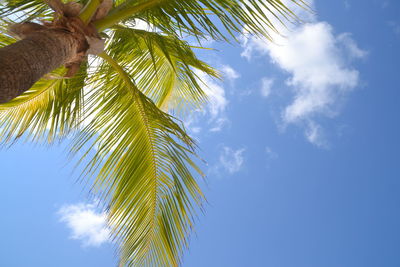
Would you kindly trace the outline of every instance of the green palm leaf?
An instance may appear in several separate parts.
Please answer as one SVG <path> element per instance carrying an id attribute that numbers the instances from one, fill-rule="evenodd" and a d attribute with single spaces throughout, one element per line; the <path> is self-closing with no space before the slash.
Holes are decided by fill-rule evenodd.
<path id="1" fill-rule="evenodd" d="M 47 75 L 33 85 L 30 89 L 20 96 L 7 103 L 0 104 L 0 141 L 4 143 L 9 143 L 23 136 L 28 139 L 35 141 L 45 140 L 52 143 L 55 139 L 62 138 L 78 127 L 83 118 L 84 100 L 84 89 L 88 68 L 88 62 L 82 64 L 78 73 L 73 78 L 65 79 L 63 77 L 66 72 L 66 68 L 60 68 Z M 14 23 L 12 19 L 3 19 L 0 28 L 0 47 L 6 46 L 16 41 L 13 37 L 9 36 L 6 29 L 7 25 Z"/>
<path id="2" fill-rule="evenodd" d="M 190 157 L 193 153 L 193 142 L 171 116 L 163 112 L 139 90 L 124 70 L 107 55 L 103 55 L 109 64 L 100 67 L 104 76 L 102 83 L 94 82 L 89 105 L 93 107 L 93 111 L 96 115 L 91 124 L 87 125 L 76 139 L 73 151 L 77 153 L 84 147 L 96 147 L 96 153 L 86 152 L 83 158 L 89 162 L 83 174 L 90 177 L 95 174 L 94 191 L 109 203 L 109 219 L 115 239 L 121 246 L 121 266 L 178 266 L 183 249 L 187 246 L 187 238 L 193 224 L 194 208 L 192 203 L 200 204 L 203 196 L 193 176 L 192 171 L 202 174 Z"/>
<path id="3" fill-rule="evenodd" d="M 4 0 L 0 5 L 0 16 L 5 17 L 3 16 L 13 17 L 13 20 L 18 21 L 32 20 L 40 18 L 41 19 L 50 18 L 53 12 L 46 4 L 43 0 Z"/>
<path id="4" fill-rule="evenodd" d="M 297 20 L 295 14 L 280 0 L 115 0 L 113 9 L 108 16 L 94 23 L 97 28 L 109 35 L 105 53 L 101 54 L 102 62 L 96 60 L 83 64 L 78 74 L 69 80 L 63 77 L 65 71 L 62 67 L 36 83 L 29 91 L 8 103 L 0 105 L 0 140 L 9 143 L 23 136 L 35 140 L 45 140 L 52 142 L 77 131 L 72 147 L 72 155 L 81 155 L 77 163 L 85 163 L 82 175 L 89 180 L 94 176 L 93 189 L 109 208 L 109 222 L 113 237 L 119 248 L 121 266 L 179 266 L 183 250 L 187 247 L 189 234 L 192 230 L 196 211 L 200 208 L 204 198 L 194 177 L 203 175 L 196 164 L 195 144 L 178 120 L 167 113 L 186 112 L 201 107 L 207 98 L 194 71 L 199 70 L 217 78 L 219 74 L 207 64 L 197 58 L 190 45 L 181 39 L 189 37 L 222 40 L 234 39 L 246 28 L 249 33 L 270 38 L 270 31 L 276 31 L 272 18 L 282 22 Z M 15 41 L 7 32 L 6 25 L 17 21 L 35 19 L 51 19 L 53 12 L 40 0 L 5 0 L 0 6 L 1 23 L 0 28 L 0 47 L 8 45 Z M 152 30 L 139 30 L 134 27 L 139 20 L 147 23 Z M 307 6 L 302 0 L 287 0 L 298 5 Z"/>
<path id="5" fill-rule="evenodd" d="M 117 26 L 112 29 L 113 31 L 108 47 L 109 52 L 112 57 L 118 60 L 131 76 L 135 78 L 138 88 L 147 96 L 159 107 L 165 110 L 182 111 L 198 108 L 205 102 L 206 96 L 201 87 L 196 76 L 192 69 L 197 69 L 206 73 L 212 76 L 218 77 L 217 72 L 206 63 L 198 59 L 188 44 L 175 36 L 167 35 L 125 27 Z"/>
<path id="6" fill-rule="evenodd" d="M 296 15 L 280 0 L 253 0 L 249 1 L 245 0 L 188 0 L 184 1 L 178 0 L 146 0 L 142 1 L 132 0 L 125 1 L 117 1 L 117 8 L 112 11 L 109 16 L 95 23 L 99 28 L 103 29 L 111 26 L 123 18 L 126 20 L 131 20 L 140 19 L 157 28 L 163 32 L 173 34 L 180 33 L 184 35 L 188 34 L 201 38 L 206 38 L 210 36 L 212 39 L 229 41 L 229 37 L 236 39 L 235 34 L 240 33 L 245 25 L 250 33 L 271 38 L 269 30 L 277 31 L 270 18 L 275 16 L 280 22 L 282 17 L 287 20 L 297 20 Z M 300 6 L 307 7 L 306 3 L 301 0 L 288 0 L 291 2 Z M 215 19 L 219 19 L 219 23 L 216 23 Z M 132 15 L 127 11 L 132 10 Z"/>
<path id="7" fill-rule="evenodd" d="M 62 75 L 66 73 L 65 69 L 60 69 L 51 74 L 34 84 L 32 88 L 22 95 L 9 102 L 0 105 L 0 140 L 7 143 L 24 136 L 34 141 L 45 140 L 51 142 L 58 138 L 64 137 L 77 128 L 82 120 L 83 104 L 83 88 L 85 84 L 86 72 L 87 65 L 84 64 L 77 75 L 70 79 L 63 79 Z"/>
<path id="8" fill-rule="evenodd" d="M 13 22 L 7 19 L 1 18 L 0 18 L 0 47 L 3 47 L 11 44 L 15 42 L 16 40 L 11 36 L 7 33 L 7 26 L 11 24 Z"/>

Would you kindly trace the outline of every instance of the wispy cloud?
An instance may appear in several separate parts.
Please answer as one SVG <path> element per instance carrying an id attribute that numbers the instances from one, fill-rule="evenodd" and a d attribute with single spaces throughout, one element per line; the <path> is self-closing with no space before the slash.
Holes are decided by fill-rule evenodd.
<path id="1" fill-rule="evenodd" d="M 273 79 L 265 77 L 264 76 L 261 80 L 261 85 L 260 92 L 262 97 L 266 98 L 270 96 L 272 89 L 272 88 L 274 81 Z"/>
<path id="2" fill-rule="evenodd" d="M 341 51 L 347 59 L 348 56 L 352 59 L 361 59 L 365 58 L 368 54 L 368 52 L 359 48 L 358 45 L 353 38 L 351 33 L 343 33 L 337 36 L 337 45 L 339 46 L 343 46 L 344 49 L 341 49 Z"/>
<path id="3" fill-rule="evenodd" d="M 267 146 L 265 147 L 266 161 L 266 167 L 269 168 L 271 164 L 271 162 L 277 159 L 278 159 L 278 155 L 271 147 Z"/>
<path id="4" fill-rule="evenodd" d="M 390 3 L 390 1 L 389 0 L 385 0 L 381 2 L 381 8 L 385 9 L 385 8 L 389 7 Z"/>
<path id="5" fill-rule="evenodd" d="M 282 110 L 282 121 L 284 125 L 295 124 L 304 127 L 305 135 L 308 140 L 315 145 L 323 147 L 325 143 L 323 139 L 321 126 L 317 123 L 319 117 L 334 117 L 338 112 L 338 108 L 344 99 L 359 83 L 359 72 L 351 64 L 353 60 L 363 58 L 367 55 L 367 52 L 359 48 L 350 33 L 335 35 L 332 26 L 325 22 L 318 22 L 314 15 L 302 12 L 298 13 L 307 17 L 310 23 L 292 27 L 289 31 L 281 26 L 281 31 L 285 37 L 274 35 L 275 43 L 271 43 L 266 40 L 253 37 L 243 38 L 243 49 L 242 56 L 250 60 L 255 55 L 263 55 L 268 56 L 271 62 L 290 75 L 286 82 L 293 90 L 293 98 L 290 104 Z"/>
<path id="6" fill-rule="evenodd" d="M 221 70 L 224 78 L 232 82 L 240 77 L 240 74 L 234 69 L 231 66 L 227 65 L 222 65 Z"/>
<path id="7" fill-rule="evenodd" d="M 228 104 L 228 100 L 226 98 L 225 90 L 220 82 L 214 79 L 207 75 L 203 72 L 195 72 L 204 85 L 203 88 L 204 91 L 208 97 L 209 101 L 207 109 L 212 118 L 215 119 L 222 114 L 225 110 Z"/>
<path id="8" fill-rule="evenodd" d="M 219 163 L 225 171 L 226 171 L 231 174 L 233 174 L 239 171 L 243 167 L 244 161 L 244 153 L 246 149 L 245 148 L 241 148 L 236 150 L 230 147 L 226 146 L 224 146 L 219 157 Z"/>
<path id="9" fill-rule="evenodd" d="M 209 129 L 210 132 L 218 132 L 222 130 L 225 127 L 230 125 L 230 122 L 226 116 L 222 116 L 220 117 L 214 121 L 212 128 Z"/>
<path id="10" fill-rule="evenodd" d="M 65 223 L 67 227 L 71 230 L 70 238 L 81 241 L 83 246 L 92 246 L 97 247 L 107 242 L 110 242 L 110 230 L 107 226 L 106 220 L 107 216 L 105 212 L 98 212 L 95 203 L 90 204 L 78 203 L 79 204 L 66 205 L 59 209 L 58 214 L 60 217 L 60 222 Z"/>
<path id="11" fill-rule="evenodd" d="M 185 125 L 191 132 L 195 134 L 200 132 L 204 129 L 201 127 L 207 127 L 207 131 L 213 132 L 217 132 L 222 130 L 224 126 L 229 125 L 229 120 L 226 115 L 226 108 L 229 102 L 226 97 L 225 89 L 222 82 L 218 80 L 212 78 L 206 74 L 196 70 L 196 74 L 198 77 L 203 90 L 208 97 L 208 102 L 204 110 L 198 110 L 189 115 L 185 120 L 184 118 Z M 226 71 L 229 73 L 230 79 L 235 79 L 236 72 L 231 68 L 225 64 Z"/>
<path id="12" fill-rule="evenodd" d="M 324 131 L 320 125 L 316 123 L 312 120 L 310 120 L 306 123 L 305 128 L 305 135 L 308 141 L 313 144 L 319 147 L 324 148 L 328 148 L 329 144 L 325 137 Z"/>
<path id="13" fill-rule="evenodd" d="M 276 159 L 278 158 L 278 154 L 274 151 L 270 148 L 272 147 L 267 146 L 265 149 L 265 152 L 267 156 L 267 159 L 270 160 Z"/>
<path id="14" fill-rule="evenodd" d="M 400 36 L 400 23 L 399 23 L 395 21 L 390 21 L 387 23 L 394 33 L 395 35 Z"/>
<path id="15" fill-rule="evenodd" d="M 344 3 L 344 7 L 346 10 L 350 10 L 351 9 L 351 5 L 349 1 L 348 0 L 344 0 L 343 5 Z"/>

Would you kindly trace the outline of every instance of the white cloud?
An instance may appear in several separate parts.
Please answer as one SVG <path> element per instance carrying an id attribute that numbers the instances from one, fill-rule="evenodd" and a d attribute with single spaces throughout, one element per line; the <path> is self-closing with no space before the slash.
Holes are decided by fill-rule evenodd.
<path id="1" fill-rule="evenodd" d="M 288 82 L 289 85 L 293 86 L 295 95 L 293 102 L 286 109 L 283 115 L 285 122 L 292 123 L 302 119 L 305 119 L 316 114 L 330 112 L 342 94 L 354 88 L 358 83 L 358 71 L 347 66 L 343 62 L 342 53 L 344 52 L 339 50 L 336 45 L 339 40 L 333 35 L 331 26 L 325 23 L 317 23 L 303 26 L 300 30 L 292 35 L 286 45 L 281 47 L 275 46 L 270 48 L 270 55 L 274 62 L 292 75 Z"/>
<path id="2" fill-rule="evenodd" d="M 278 155 L 271 147 L 267 146 L 265 148 L 266 159 L 266 163 L 265 167 L 270 169 L 271 163 L 277 159 L 278 159 Z"/>
<path id="3" fill-rule="evenodd" d="M 210 132 L 218 132 L 222 130 L 225 126 L 229 125 L 230 121 L 225 117 L 221 117 L 217 119 L 216 119 L 214 123 L 212 129 L 211 127 Z"/>
<path id="4" fill-rule="evenodd" d="M 391 26 L 391 28 L 395 34 L 395 35 L 400 36 L 400 24 L 398 22 L 394 21 L 389 21 L 388 24 L 390 28 Z"/>
<path id="5" fill-rule="evenodd" d="M 221 131 L 224 127 L 229 125 L 230 122 L 226 115 L 226 107 L 228 106 L 229 102 L 226 97 L 225 89 L 222 82 L 207 75 L 204 72 L 196 71 L 197 76 L 202 81 L 199 83 L 203 84 L 203 89 L 207 96 L 209 101 L 206 108 L 206 112 L 202 112 L 202 116 L 197 116 L 200 114 L 195 114 L 197 121 L 201 120 L 207 117 L 208 119 L 206 120 L 210 128 L 209 129 L 210 132 L 217 132 Z M 220 68 L 224 77 L 231 83 L 233 84 L 234 81 L 240 77 L 239 73 L 229 65 L 222 65 Z"/>
<path id="6" fill-rule="evenodd" d="M 243 50 L 241 56 L 249 60 L 256 55 L 268 55 L 271 42 L 264 38 L 258 38 L 253 35 L 249 35 L 246 26 L 243 30 L 243 34 L 240 38 L 242 42 Z M 275 43 L 274 45 L 281 45 L 292 32 L 295 32 L 299 24 L 287 22 L 285 26 L 273 16 L 272 15 L 270 19 L 273 24 L 275 28 L 280 34 L 278 34 L 270 29 L 271 36 Z M 292 2 L 288 0 L 281 1 L 288 6 L 302 21 L 311 23 L 316 21 L 315 14 L 307 9 L 300 7 Z M 312 9 L 314 1 L 312 0 L 308 0 L 307 3 Z M 270 10 L 274 10 L 274 7 L 267 3 L 266 4 Z M 270 13 L 267 9 L 263 8 L 263 13 Z M 269 28 L 268 25 L 264 25 L 265 28 Z"/>
<path id="7" fill-rule="evenodd" d="M 222 73 L 225 78 L 231 81 L 233 81 L 239 78 L 240 76 L 240 74 L 230 66 L 228 65 L 223 65 L 221 68 Z"/>
<path id="8" fill-rule="evenodd" d="M 261 91 L 260 89 L 261 95 L 265 98 L 266 98 L 271 94 L 272 86 L 273 86 L 274 80 L 270 78 L 265 77 L 261 79 Z"/>
<path id="9" fill-rule="evenodd" d="M 308 122 L 306 127 L 305 134 L 306 137 L 309 142 L 319 147 L 323 148 L 327 148 L 329 147 L 328 143 L 324 137 L 324 133 L 322 127 L 313 121 L 312 120 Z"/>
<path id="10" fill-rule="evenodd" d="M 217 118 L 222 113 L 224 112 L 228 102 L 225 96 L 225 91 L 221 84 L 203 72 L 197 71 L 196 73 L 199 78 L 202 82 L 204 91 L 208 97 L 209 101 L 208 108 L 207 106 L 208 111 L 213 119 Z"/>
<path id="11" fill-rule="evenodd" d="M 88 204 L 80 203 L 73 205 L 66 205 L 61 208 L 58 213 L 60 217 L 60 221 L 66 224 L 71 231 L 70 239 L 82 240 L 83 246 L 93 246 L 97 247 L 103 244 L 103 243 L 110 242 L 110 230 L 107 226 L 106 220 L 107 216 L 105 212 L 96 212 L 96 204 Z"/>
<path id="12" fill-rule="evenodd" d="M 242 167 L 244 162 L 244 156 L 245 148 L 243 148 L 235 150 L 229 147 L 225 146 L 224 146 L 219 158 L 219 162 L 224 169 L 231 174 L 238 172 Z"/>
<path id="13" fill-rule="evenodd" d="M 265 152 L 267 156 L 267 159 L 270 160 L 276 159 L 278 158 L 278 154 L 269 147 L 268 146 L 265 148 Z"/>
<path id="14" fill-rule="evenodd" d="M 202 127 L 192 127 L 191 130 L 194 134 L 196 134 L 200 133 L 202 129 L 200 128 Z"/>
<path id="15" fill-rule="evenodd" d="M 346 10 L 350 10 L 351 6 L 350 2 L 347 0 L 344 1 L 344 6 Z"/>
<path id="16" fill-rule="evenodd" d="M 352 60 L 366 57 L 367 53 L 358 47 L 350 33 L 344 33 L 336 36 L 331 25 L 325 22 L 318 22 L 313 14 L 299 12 L 300 16 L 306 16 L 311 23 L 293 26 L 289 29 L 279 28 L 284 37 L 274 34 L 274 44 L 264 39 L 253 37 L 243 39 L 243 49 L 242 56 L 250 60 L 256 55 L 268 56 L 271 62 L 290 75 L 286 83 L 293 89 L 293 101 L 282 111 L 282 120 L 284 125 L 293 124 L 302 125 L 305 130 L 305 135 L 311 143 L 322 146 L 322 129 L 316 122 L 319 116 L 332 117 L 338 114 L 338 109 L 344 97 L 359 84 L 359 72 L 350 65 Z"/>
<path id="17" fill-rule="evenodd" d="M 368 52 L 359 48 L 356 42 L 352 39 L 352 35 L 349 33 L 342 33 L 337 37 L 338 41 L 338 43 L 343 45 L 346 51 L 343 52 L 348 52 L 345 54 L 349 56 L 352 58 L 356 59 L 360 59 L 365 58 L 368 54 Z"/>
<path id="18" fill-rule="evenodd" d="M 226 116 L 225 110 L 229 102 L 226 97 L 225 90 L 222 83 L 217 80 L 212 78 L 203 72 L 195 71 L 203 90 L 208 97 L 208 102 L 205 108 L 201 110 L 197 110 L 187 116 L 184 120 L 185 127 L 190 131 L 195 134 L 200 132 L 203 127 L 208 127 L 208 130 L 212 132 L 217 132 L 222 130 L 224 126 L 229 125 L 229 120 Z M 233 71 L 230 75 L 233 77 Z"/>

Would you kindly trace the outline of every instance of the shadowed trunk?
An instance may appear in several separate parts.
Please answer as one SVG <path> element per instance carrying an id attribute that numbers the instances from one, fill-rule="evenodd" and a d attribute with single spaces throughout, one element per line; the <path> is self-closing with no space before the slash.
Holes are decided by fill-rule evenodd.
<path id="1" fill-rule="evenodd" d="M 30 34 L 25 38 L 15 43 L 0 49 L 0 103 L 7 102 L 20 95 L 27 90 L 38 80 L 45 74 L 70 61 L 75 57 L 78 49 L 79 43 L 73 35 L 65 31 L 59 30 L 44 30 Z"/>

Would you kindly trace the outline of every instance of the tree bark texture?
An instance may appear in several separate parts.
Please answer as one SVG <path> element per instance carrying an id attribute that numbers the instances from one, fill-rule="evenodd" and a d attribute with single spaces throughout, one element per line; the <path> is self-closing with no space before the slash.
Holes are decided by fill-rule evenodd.
<path id="1" fill-rule="evenodd" d="M 45 74 L 73 60 L 76 55 L 79 45 L 79 41 L 71 34 L 65 31 L 52 29 L 37 31 L 27 36 L 23 39 L 15 43 L 0 49 L 0 103 L 7 102 L 20 95 L 28 89 Z"/>

